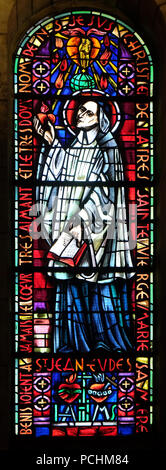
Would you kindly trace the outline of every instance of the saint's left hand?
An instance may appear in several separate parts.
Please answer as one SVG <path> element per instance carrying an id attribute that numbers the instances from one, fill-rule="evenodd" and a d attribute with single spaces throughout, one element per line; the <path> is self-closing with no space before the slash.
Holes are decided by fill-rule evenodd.
<path id="1" fill-rule="evenodd" d="M 72 222 L 69 227 L 69 231 L 72 236 L 76 239 L 77 245 L 79 247 L 81 246 L 82 236 L 82 229 L 81 224 L 79 224 L 74 227 L 73 226 Z"/>

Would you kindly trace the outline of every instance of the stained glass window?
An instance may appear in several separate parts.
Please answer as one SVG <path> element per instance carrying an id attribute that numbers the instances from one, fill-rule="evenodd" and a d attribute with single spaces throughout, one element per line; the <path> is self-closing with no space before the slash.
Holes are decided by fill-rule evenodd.
<path id="1" fill-rule="evenodd" d="M 91 11 L 71 11 L 42 20 L 30 29 L 20 43 L 15 57 L 14 70 L 15 225 L 14 273 L 15 299 L 13 306 L 15 317 L 15 435 L 25 438 L 77 436 L 128 436 L 151 431 L 153 420 L 153 236 L 154 215 L 153 158 L 153 65 L 151 55 L 143 39 L 129 26 L 109 14 Z"/>

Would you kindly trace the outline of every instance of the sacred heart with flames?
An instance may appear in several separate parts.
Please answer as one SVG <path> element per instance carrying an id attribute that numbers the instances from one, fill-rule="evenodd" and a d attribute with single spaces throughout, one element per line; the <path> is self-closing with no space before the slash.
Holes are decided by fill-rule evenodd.
<path id="1" fill-rule="evenodd" d="M 106 381 L 105 383 L 105 379 L 104 374 L 98 374 L 96 377 L 93 373 L 95 381 L 89 388 L 88 393 L 92 400 L 98 403 L 102 403 L 103 402 L 108 398 L 111 393 L 112 395 L 112 388 L 110 382 Z"/>
<path id="2" fill-rule="evenodd" d="M 62 400 L 63 400 L 68 403 L 72 403 L 73 402 L 78 398 L 81 393 L 81 388 L 79 384 L 75 382 L 76 380 L 77 374 L 72 374 L 67 378 L 65 379 L 65 383 L 60 384 L 59 388 L 58 389 L 58 394 Z"/>

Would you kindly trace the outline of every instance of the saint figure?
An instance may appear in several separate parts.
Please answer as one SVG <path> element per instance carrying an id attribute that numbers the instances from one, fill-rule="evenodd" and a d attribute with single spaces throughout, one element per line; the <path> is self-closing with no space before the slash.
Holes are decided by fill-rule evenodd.
<path id="1" fill-rule="evenodd" d="M 54 280 L 54 352 L 64 352 L 69 353 L 73 351 L 86 352 L 99 349 L 122 352 L 132 349 L 132 325 L 128 302 L 128 282 L 133 275 L 132 268 L 132 260 L 129 246 L 126 216 L 125 194 L 123 184 L 124 178 L 122 161 L 116 142 L 110 129 L 110 121 L 104 110 L 104 106 L 92 98 L 84 98 L 80 102 L 76 112 L 76 136 L 70 147 L 64 149 L 56 135 L 55 126 L 49 122 L 49 129 L 44 130 L 37 117 L 34 118 L 34 125 L 37 133 L 43 136 L 44 142 L 41 149 L 36 177 L 40 180 L 37 196 L 43 221 L 43 228 L 48 245 L 48 271 Z M 86 238 L 87 248 L 80 259 L 78 265 L 78 269 L 68 268 L 61 260 L 49 258 L 52 247 L 59 238 L 63 231 L 67 231 L 80 247 Z"/>

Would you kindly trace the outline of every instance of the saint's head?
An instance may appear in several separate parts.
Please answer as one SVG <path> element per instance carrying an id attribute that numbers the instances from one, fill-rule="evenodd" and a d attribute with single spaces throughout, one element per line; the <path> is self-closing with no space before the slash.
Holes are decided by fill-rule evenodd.
<path id="1" fill-rule="evenodd" d="M 104 110 L 104 106 L 101 102 L 97 103 L 96 101 L 90 100 L 85 100 L 79 104 L 76 115 L 76 126 L 78 129 L 82 129 L 87 131 L 94 128 L 94 127 L 98 126 L 99 130 L 105 134 L 109 131 L 110 126 L 110 122 Z"/>
<path id="2" fill-rule="evenodd" d="M 80 105 L 77 112 L 76 121 L 76 125 L 78 128 L 87 129 L 87 130 L 92 128 L 98 124 L 98 105 L 96 102 L 92 101 L 87 101 L 84 103 L 80 104 Z"/>

